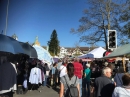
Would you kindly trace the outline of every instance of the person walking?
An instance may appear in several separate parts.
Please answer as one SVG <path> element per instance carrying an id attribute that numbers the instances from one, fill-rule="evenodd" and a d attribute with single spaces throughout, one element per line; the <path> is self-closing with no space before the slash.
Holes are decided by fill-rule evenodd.
<path id="1" fill-rule="evenodd" d="M 57 77 L 57 79 L 58 77 L 57 82 L 58 80 L 57 85 L 60 85 L 60 78 L 59 73 L 61 65 L 62 67 L 62 62 L 59 58 L 57 65 L 58 74 Z"/>
<path id="2" fill-rule="evenodd" d="M 122 80 L 122 76 L 125 74 L 124 69 L 123 67 L 119 67 L 116 74 L 115 75 L 114 80 L 116 84 L 116 87 L 120 87 L 118 86 L 122 87 L 123 83 Z"/>
<path id="3" fill-rule="evenodd" d="M 67 66 L 67 74 L 64 76 L 60 78 L 60 92 L 59 97 L 69 97 L 67 95 L 68 91 L 67 93 L 68 89 L 68 84 L 67 83 L 71 84 L 69 85 L 74 84 L 77 88 L 79 93 L 80 93 L 79 90 L 79 81 L 78 76 L 77 78 L 74 74 L 74 65 L 72 63 L 68 63 Z"/>
<path id="4" fill-rule="evenodd" d="M 117 87 L 115 88 L 113 93 L 112 96 L 113 97 L 130 97 L 130 74 L 128 73 L 127 73 L 123 75 L 122 78 L 123 86 L 121 87 Z"/>
<path id="5" fill-rule="evenodd" d="M 68 63 L 68 60 L 65 60 L 65 61 L 61 63 L 66 67 Z"/>
<path id="6" fill-rule="evenodd" d="M 74 71 L 75 77 L 76 75 L 79 79 L 80 91 L 80 97 L 82 97 L 82 79 L 83 71 L 83 67 L 81 63 L 79 63 L 79 59 L 75 58 L 73 63 L 74 67 Z"/>
<path id="7" fill-rule="evenodd" d="M 60 67 L 59 72 L 59 77 L 61 77 L 67 74 L 66 65 L 65 67 L 63 63 Z"/>
<path id="8" fill-rule="evenodd" d="M 95 97 L 112 97 L 112 94 L 115 87 L 115 85 L 113 81 L 111 79 L 112 70 L 108 67 L 104 67 L 106 68 L 103 68 L 102 73 L 103 74 L 99 77 L 95 79 Z"/>
<path id="9" fill-rule="evenodd" d="M 52 70 L 52 74 L 53 84 L 53 88 L 56 88 L 57 84 L 57 79 L 58 73 L 57 75 L 58 72 L 57 67 L 57 63 L 56 61 L 53 65 Z"/>
<path id="10" fill-rule="evenodd" d="M 45 72 L 45 77 L 44 86 L 48 86 L 49 87 L 48 83 L 49 71 L 50 71 L 49 67 L 47 63 L 44 64 L 45 70 L 46 74 Z"/>
<path id="11" fill-rule="evenodd" d="M 88 96 L 86 97 L 90 97 L 90 79 L 91 75 L 90 64 L 86 64 L 86 68 L 84 72 L 85 80 L 85 87 L 84 90 L 85 88 L 84 92 L 86 92 L 84 94 Z M 87 92 L 86 89 L 86 84 L 87 86 Z"/>

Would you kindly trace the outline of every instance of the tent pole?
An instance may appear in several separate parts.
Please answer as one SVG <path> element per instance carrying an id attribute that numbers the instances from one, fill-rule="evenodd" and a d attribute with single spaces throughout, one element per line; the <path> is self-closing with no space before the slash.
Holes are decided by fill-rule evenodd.
<path id="1" fill-rule="evenodd" d="M 125 73 L 126 71 L 125 60 L 125 54 L 122 58 L 123 66 Z"/>

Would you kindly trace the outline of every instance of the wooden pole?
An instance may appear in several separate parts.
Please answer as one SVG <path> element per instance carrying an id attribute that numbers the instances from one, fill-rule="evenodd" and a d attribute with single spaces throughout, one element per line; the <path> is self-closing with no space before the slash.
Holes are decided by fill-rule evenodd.
<path id="1" fill-rule="evenodd" d="M 125 73 L 126 71 L 125 60 L 125 54 L 122 58 L 123 66 Z"/>

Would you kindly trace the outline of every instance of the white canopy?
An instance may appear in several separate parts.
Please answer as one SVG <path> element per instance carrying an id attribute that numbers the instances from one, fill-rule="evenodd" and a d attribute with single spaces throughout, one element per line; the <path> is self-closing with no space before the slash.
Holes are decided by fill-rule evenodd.
<path id="1" fill-rule="evenodd" d="M 88 53 L 84 55 L 78 57 L 81 58 L 102 58 L 103 57 L 103 53 L 107 50 L 103 49 L 105 48 L 100 47 L 96 48 Z"/>

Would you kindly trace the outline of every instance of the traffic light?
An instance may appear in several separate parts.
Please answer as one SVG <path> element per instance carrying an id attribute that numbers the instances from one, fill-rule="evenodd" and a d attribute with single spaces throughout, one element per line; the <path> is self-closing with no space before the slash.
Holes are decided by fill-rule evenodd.
<path id="1" fill-rule="evenodd" d="M 109 49 L 113 49 L 117 48 L 117 35 L 116 30 L 108 30 L 108 47 Z"/>

